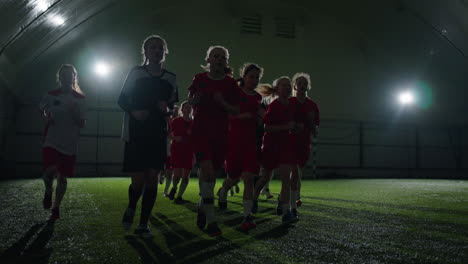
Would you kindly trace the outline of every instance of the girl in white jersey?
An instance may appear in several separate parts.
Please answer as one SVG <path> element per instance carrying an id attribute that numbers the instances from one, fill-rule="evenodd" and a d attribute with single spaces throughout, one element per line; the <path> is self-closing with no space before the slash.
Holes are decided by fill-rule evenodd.
<path id="1" fill-rule="evenodd" d="M 80 129 L 85 126 L 85 97 L 78 84 L 77 71 L 73 65 L 65 64 L 59 68 L 57 75 L 58 88 L 50 91 L 44 96 L 40 104 L 40 110 L 46 122 L 46 126 L 44 131 L 42 153 L 44 171 L 43 176 L 45 187 L 45 192 L 43 200 L 43 208 L 48 209 L 52 208 L 50 220 L 56 220 L 60 218 L 59 207 L 67 188 L 67 177 L 73 176 L 76 162 L 76 153 Z M 57 182 L 55 199 L 52 205 L 53 181 L 55 175 L 57 175 Z"/>

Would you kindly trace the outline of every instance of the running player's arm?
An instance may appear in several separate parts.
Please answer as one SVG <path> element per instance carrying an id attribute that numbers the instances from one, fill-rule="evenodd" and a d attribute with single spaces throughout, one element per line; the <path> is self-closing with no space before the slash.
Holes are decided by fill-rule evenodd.
<path id="1" fill-rule="evenodd" d="M 83 98 L 79 100 L 79 102 L 75 105 L 73 106 L 72 111 L 72 116 L 73 120 L 80 128 L 84 128 L 86 124 L 86 108 L 85 99 Z"/>
<path id="2" fill-rule="evenodd" d="M 49 103 L 50 96 L 47 93 L 42 99 L 40 102 L 39 106 L 39 110 L 43 119 L 47 122 L 51 122 L 52 121 L 52 117 L 48 109 L 50 104 Z"/>
<path id="3" fill-rule="evenodd" d="M 129 73 L 127 76 L 118 99 L 118 104 L 121 108 L 121 109 L 130 114 L 136 119 L 142 121 L 140 120 L 144 120 L 148 117 L 149 113 L 149 112 L 145 110 L 135 110 L 132 101 L 131 95 L 135 85 L 136 81 L 136 73 L 137 69 L 133 68 Z"/>
<path id="4" fill-rule="evenodd" d="M 280 125 L 276 124 L 277 122 L 275 118 L 278 114 L 276 109 L 275 109 L 274 105 L 270 104 L 267 109 L 267 111 L 263 119 L 265 126 L 265 131 L 268 132 L 276 132 L 281 131 L 290 130 L 294 129 L 295 125 L 294 122 L 290 122 L 287 124 Z"/>

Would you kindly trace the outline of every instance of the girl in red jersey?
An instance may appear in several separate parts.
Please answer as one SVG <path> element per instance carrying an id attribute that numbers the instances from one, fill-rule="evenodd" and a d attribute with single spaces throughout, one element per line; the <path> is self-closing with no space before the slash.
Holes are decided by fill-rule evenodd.
<path id="1" fill-rule="evenodd" d="M 202 230 L 208 222 L 207 231 L 209 235 L 214 236 L 220 235 L 221 231 L 216 222 L 214 208 L 214 189 L 216 178 L 216 172 L 221 169 L 225 159 L 226 151 L 228 123 L 228 114 L 238 114 L 238 109 L 237 105 L 238 97 L 238 87 L 236 82 L 233 78 L 228 76 L 226 72 L 229 56 L 228 50 L 221 46 L 211 46 L 207 52 L 206 58 L 207 65 L 202 67 L 208 72 L 196 74 L 189 89 L 189 100 L 192 104 L 194 108 L 194 117 L 192 129 L 193 150 L 200 167 L 199 182 L 201 199 L 198 207 L 197 222 L 197 226 Z"/>
<path id="2" fill-rule="evenodd" d="M 282 222 L 285 223 L 297 220 L 292 215 L 290 209 L 290 178 L 292 159 L 291 155 L 290 132 L 295 130 L 296 126 L 293 120 L 294 109 L 292 104 L 288 100 L 291 94 L 291 83 L 289 77 L 280 77 L 273 82 L 273 87 L 277 89 L 278 98 L 271 102 L 263 119 L 265 126 L 265 131 L 262 148 L 261 161 L 263 169 L 261 177 L 257 182 L 255 189 L 254 203 L 258 204 L 258 196 L 265 183 L 267 182 L 270 174 L 273 169 L 279 168 L 279 173 L 282 184 L 279 202 L 279 208 L 282 213 Z"/>
<path id="3" fill-rule="evenodd" d="M 78 84 L 77 72 L 74 66 L 67 64 L 60 66 L 57 75 L 58 89 L 53 90 L 48 92 L 41 101 L 40 105 L 40 109 L 46 120 L 46 127 L 44 133 L 42 152 L 44 171 L 43 177 L 45 185 L 45 192 L 43 200 L 43 206 L 46 210 L 52 208 L 50 219 L 55 220 L 60 218 L 59 211 L 59 207 L 67 188 L 67 177 L 73 176 L 76 162 L 76 153 L 80 130 L 85 124 L 85 98 Z M 55 199 L 52 207 L 53 178 L 57 174 L 57 182 Z"/>
<path id="4" fill-rule="evenodd" d="M 189 182 L 189 177 L 193 164 L 193 155 L 191 139 L 191 131 L 192 121 L 191 116 L 192 108 L 188 101 L 182 103 L 180 108 L 181 116 L 176 118 L 171 121 L 169 138 L 170 137 L 172 141 L 170 150 L 171 154 L 171 164 L 173 172 L 173 187 L 168 195 L 169 199 L 173 200 L 177 190 L 180 179 L 182 180 L 178 194 L 174 202 L 179 203 L 183 202 L 182 196 Z"/>
<path id="5" fill-rule="evenodd" d="M 316 137 L 320 120 L 319 117 L 319 109 L 316 103 L 307 97 L 307 91 L 309 91 L 311 86 L 310 81 L 310 76 L 306 73 L 296 73 L 293 77 L 292 83 L 293 85 L 293 96 L 289 100 L 295 107 L 295 114 L 294 119 L 298 126 L 298 130 L 294 133 L 291 134 L 293 152 L 294 164 L 292 168 L 291 179 L 291 210 L 293 215 L 297 217 L 297 206 L 302 203 L 299 196 L 300 186 L 303 170 L 310 156 L 311 144 L 311 136 Z"/>
<path id="6" fill-rule="evenodd" d="M 165 168 L 165 170 L 160 173 L 159 176 L 159 180 L 160 184 L 163 184 L 165 179 L 166 182 L 163 194 L 163 196 L 168 197 L 169 195 L 168 191 L 173 179 L 173 171 L 171 163 L 171 149 L 170 151 L 171 144 L 171 140 L 169 136 L 168 135 L 167 144 L 167 158 Z M 178 117 L 179 117 L 179 106 L 175 104 L 173 108 L 172 115 L 166 119 L 169 125 L 169 131 L 170 129 L 170 125 L 172 120 Z"/>
<path id="7" fill-rule="evenodd" d="M 222 210 L 227 208 L 227 191 L 237 183 L 241 177 L 244 182 L 244 192 L 243 196 L 244 214 L 244 219 L 240 227 L 244 231 L 257 227 L 251 215 L 253 200 L 254 178 L 258 173 L 259 167 L 258 162 L 256 130 L 257 118 L 258 115 L 263 116 L 265 111 L 260 107 L 262 97 L 255 90 L 263 73 L 263 69 L 257 65 L 252 63 L 248 63 L 243 65 L 240 71 L 242 77 L 239 81 L 240 90 L 239 95 L 239 103 L 240 113 L 234 116 L 230 116 L 229 124 L 228 145 L 228 150 L 226 160 L 226 172 L 228 176 L 219 191 L 219 208 Z"/>

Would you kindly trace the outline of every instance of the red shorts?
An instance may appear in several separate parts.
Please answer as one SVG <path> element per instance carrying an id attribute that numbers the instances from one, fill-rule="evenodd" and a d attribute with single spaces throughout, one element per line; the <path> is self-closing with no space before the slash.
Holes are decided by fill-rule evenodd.
<path id="1" fill-rule="evenodd" d="M 293 150 L 292 148 L 293 158 L 294 164 L 295 164 L 302 168 L 305 166 L 310 157 L 311 147 L 310 139 L 306 137 L 293 137 L 291 141 L 292 141 Z"/>
<path id="2" fill-rule="evenodd" d="M 278 168 L 280 164 L 285 164 L 294 165 L 294 160 L 292 154 L 292 147 L 289 140 L 281 139 L 283 140 L 265 140 L 264 138 L 264 143 L 262 147 L 261 162 L 264 169 L 271 170 Z"/>
<path id="3" fill-rule="evenodd" d="M 225 160 L 226 154 L 227 140 L 226 136 L 222 135 L 218 135 L 210 137 L 206 136 L 193 137 L 193 152 L 196 158 L 198 163 L 207 160 L 211 160 L 215 170 L 218 170 L 222 168 Z"/>
<path id="4" fill-rule="evenodd" d="M 42 150 L 43 167 L 44 171 L 50 167 L 55 166 L 57 167 L 59 174 L 64 176 L 69 177 L 73 176 L 76 164 L 76 155 L 66 155 L 60 152 L 53 148 L 49 147 L 43 147 Z"/>
<path id="5" fill-rule="evenodd" d="M 229 143 L 225 165 L 226 169 L 226 172 L 230 178 L 239 179 L 242 172 L 249 172 L 258 175 L 259 171 L 258 157 L 257 148 L 256 142 L 246 143 L 248 142 L 237 142 L 233 141 Z"/>
<path id="6" fill-rule="evenodd" d="M 179 146 L 172 144 L 171 147 L 171 161 L 170 161 L 172 168 L 181 168 L 190 170 L 193 166 L 193 154 L 192 150 L 190 146 L 180 145 Z"/>

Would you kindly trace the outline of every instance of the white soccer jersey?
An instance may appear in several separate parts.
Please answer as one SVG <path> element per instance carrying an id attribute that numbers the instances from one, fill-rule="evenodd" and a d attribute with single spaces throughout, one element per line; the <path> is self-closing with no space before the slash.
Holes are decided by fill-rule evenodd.
<path id="1" fill-rule="evenodd" d="M 57 89 L 48 92 L 43 98 L 40 103 L 40 110 L 51 115 L 53 121 L 46 124 L 44 135 L 43 147 L 51 147 L 64 154 L 69 155 L 76 155 L 77 146 L 79 139 L 80 127 L 74 119 L 72 113 L 73 109 L 77 111 L 80 119 L 85 120 L 86 118 L 86 113 L 85 96 L 73 90 L 69 93 L 64 93 L 62 89 Z"/>

